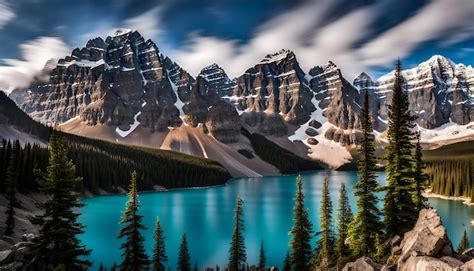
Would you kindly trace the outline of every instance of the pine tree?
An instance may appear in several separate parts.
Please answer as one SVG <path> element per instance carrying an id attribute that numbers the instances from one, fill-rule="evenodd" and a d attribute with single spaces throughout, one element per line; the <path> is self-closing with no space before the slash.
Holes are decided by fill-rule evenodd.
<path id="1" fill-rule="evenodd" d="M 384 219 L 386 234 L 389 238 L 397 234 L 401 236 L 407 231 L 412 228 L 417 219 L 418 215 L 413 200 L 414 189 L 413 180 L 413 160 L 412 151 L 414 146 L 411 142 L 413 135 L 414 122 L 415 118 L 410 114 L 407 94 L 403 90 L 403 80 L 400 61 L 398 61 L 395 73 L 395 80 L 392 95 L 392 101 L 388 108 L 389 123 L 387 135 L 389 143 L 385 149 L 387 163 L 386 167 L 387 177 L 387 185 L 385 189 L 384 208 Z"/>
<path id="2" fill-rule="evenodd" d="M 262 239 L 260 247 L 259 260 L 258 268 L 260 269 L 264 269 L 266 265 L 266 258 L 264 248 L 264 244 Z"/>
<path id="3" fill-rule="evenodd" d="M 413 196 L 413 200 L 415 205 L 416 210 L 418 213 L 421 209 L 428 208 L 428 203 L 426 199 L 422 194 L 428 182 L 428 176 L 424 171 L 426 167 L 425 162 L 424 164 L 422 150 L 420 143 L 420 134 L 419 131 L 416 135 L 417 141 L 415 149 L 414 160 L 414 170 L 413 168 L 415 192 Z"/>
<path id="4" fill-rule="evenodd" d="M 188 248 L 188 244 L 186 234 L 183 234 L 181 239 L 181 243 L 179 248 L 179 252 L 177 266 L 177 270 L 180 271 L 191 271 L 190 257 Z"/>
<path id="5" fill-rule="evenodd" d="M 153 261 L 153 270 L 156 271 L 165 271 L 165 268 L 164 263 L 168 261 L 168 258 L 166 254 L 165 243 L 165 239 L 162 227 L 159 218 L 157 218 L 155 231 L 154 234 L 155 244 L 154 248 Z"/>
<path id="6" fill-rule="evenodd" d="M 376 162 L 373 131 L 370 116 L 368 93 L 366 92 L 361 116 L 362 124 L 362 137 L 359 150 L 358 172 L 359 178 L 359 182 L 354 185 L 356 200 L 357 211 L 353 220 L 350 224 L 348 235 L 350 241 L 349 245 L 354 257 L 366 256 L 369 255 L 375 251 L 375 240 L 377 234 L 382 234 L 383 223 L 380 220 L 381 213 L 377 206 L 378 199 L 374 192 L 378 189 L 375 172 L 376 172 Z"/>
<path id="7" fill-rule="evenodd" d="M 344 183 L 341 183 L 339 193 L 340 193 L 338 210 L 337 219 L 338 224 L 337 229 L 338 232 L 335 249 L 335 253 L 337 260 L 336 262 L 338 267 L 344 266 L 350 258 L 349 257 L 351 253 L 349 248 L 346 244 L 346 240 L 348 237 L 348 233 L 349 225 L 353 219 L 353 217 L 349 201 Z"/>
<path id="8" fill-rule="evenodd" d="M 285 258 L 283 266 L 283 271 L 291 271 L 291 262 L 290 255 L 289 251 L 288 251 L 285 257 Z"/>
<path id="9" fill-rule="evenodd" d="M 39 236 L 35 242 L 34 247 L 36 251 L 35 270 L 50 270 L 55 267 L 62 266 L 67 270 L 86 270 L 92 263 L 82 258 L 91 252 L 81 245 L 77 236 L 83 233 L 83 226 L 77 222 L 79 213 L 73 210 L 83 206 L 78 200 L 77 193 L 74 192 L 74 188 L 82 182 L 81 178 L 76 176 L 74 164 L 68 159 L 64 139 L 55 132 L 50 135 L 49 144 L 49 163 L 46 172 L 36 171 L 39 178 L 39 188 L 41 193 L 48 196 L 47 200 L 37 205 L 44 212 L 32 218 L 31 222 L 35 225 L 39 226 Z"/>
<path id="10" fill-rule="evenodd" d="M 234 210 L 234 217 L 233 234 L 231 244 L 229 251 L 229 271 L 238 271 L 243 269 L 245 265 L 246 261 L 246 251 L 244 237 L 243 233 L 244 229 L 243 212 L 243 199 L 238 195 L 236 202 L 236 206 Z"/>
<path id="11" fill-rule="evenodd" d="M 146 228 L 142 223 L 142 217 L 138 212 L 140 204 L 138 199 L 137 184 L 137 174 L 135 170 L 131 174 L 131 181 L 129 187 L 129 192 L 128 194 L 129 198 L 122 218 L 120 222 L 123 225 L 119 232 L 118 237 L 120 239 L 124 238 L 125 242 L 119 247 L 123 250 L 122 255 L 122 262 L 119 266 L 121 270 L 133 271 L 132 270 L 147 270 L 149 265 L 149 260 L 144 248 L 144 239 L 140 232 L 141 230 L 145 230 Z"/>
<path id="12" fill-rule="evenodd" d="M 6 227 L 5 234 L 8 235 L 12 233 L 15 226 L 15 211 L 14 207 L 17 207 L 16 190 L 18 180 L 18 176 L 17 172 L 16 167 L 19 157 L 19 143 L 14 145 L 12 152 L 10 156 L 10 161 L 9 161 L 6 173 L 6 179 L 5 183 L 6 187 L 5 195 L 8 202 L 7 208 L 5 212 L 6 216 Z"/>
<path id="13" fill-rule="evenodd" d="M 329 182 L 327 177 L 325 177 L 323 187 L 321 203 L 320 210 L 320 231 L 317 235 L 321 237 L 317 242 L 316 249 L 317 253 L 316 258 L 316 264 L 323 269 L 327 269 L 333 265 L 334 261 L 334 250 L 335 240 L 333 228 L 332 205 L 331 198 L 330 200 Z"/>
<path id="14" fill-rule="evenodd" d="M 464 229 L 463 235 L 461 240 L 458 246 L 457 251 L 458 254 L 462 254 L 464 251 L 470 247 L 469 241 L 467 235 L 467 231 Z"/>
<path id="15" fill-rule="evenodd" d="M 289 245 L 291 249 L 291 253 L 290 257 L 291 261 L 291 266 L 293 270 L 309 270 L 312 254 L 311 244 L 310 243 L 313 231 L 312 230 L 312 225 L 309 219 L 308 211 L 304 208 L 304 194 L 302 190 L 302 179 L 300 175 L 297 178 L 297 190 L 295 198 L 295 205 L 293 210 L 294 216 L 294 223 L 293 227 L 289 233 L 292 235 Z"/>

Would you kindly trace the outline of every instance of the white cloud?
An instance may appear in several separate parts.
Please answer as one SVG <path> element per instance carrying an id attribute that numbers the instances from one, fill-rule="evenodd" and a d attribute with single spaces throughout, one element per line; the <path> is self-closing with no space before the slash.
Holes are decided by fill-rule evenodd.
<path id="1" fill-rule="evenodd" d="M 470 27 L 474 24 L 474 18 L 473 14 L 474 6 L 474 1 L 470 0 L 459 0 L 454 2 L 446 0 L 436 0 L 429 3 L 413 16 L 367 43 L 360 51 L 362 59 L 365 65 L 386 65 L 391 63 L 396 57 L 404 57 L 411 53 L 421 43 L 441 38 L 443 41 L 459 42 L 474 36 L 474 28 Z"/>
<path id="2" fill-rule="evenodd" d="M 236 41 L 220 39 L 216 37 L 205 37 L 197 35 L 190 35 L 185 47 L 170 51 L 170 56 L 193 75 L 197 75 L 202 67 L 215 62 L 224 68 L 232 77 L 239 76 L 248 68 L 253 66 L 265 55 L 283 48 L 293 50 L 296 54 L 301 66 L 307 71 L 315 65 L 321 65 L 330 60 L 334 61 L 342 70 L 345 76 L 350 80 L 363 71 L 368 71 L 373 67 L 390 65 L 399 57 L 404 58 L 424 42 L 436 39 L 441 41 L 455 43 L 474 36 L 474 17 L 471 13 L 474 9 L 474 0 L 461 0 L 454 2 L 447 0 L 433 0 L 415 14 L 399 24 L 370 40 L 368 38 L 374 29 L 375 18 L 385 12 L 387 1 L 381 1 L 374 4 L 357 9 L 328 24 L 320 20 L 338 1 L 322 0 L 324 1 L 309 1 L 272 19 L 257 29 L 253 37 L 247 44 L 241 45 Z"/>
<path id="3" fill-rule="evenodd" d="M 144 13 L 132 18 L 127 19 L 124 23 L 124 27 L 131 29 L 139 30 L 140 34 L 142 34 L 145 38 L 156 39 L 162 32 L 158 24 L 159 14 L 161 10 L 160 6 L 158 6 Z"/>
<path id="4" fill-rule="evenodd" d="M 10 5 L 4 0 L 0 0 L 0 29 L 2 28 L 16 16 Z"/>
<path id="5" fill-rule="evenodd" d="M 323 1 L 310 1 L 274 18 L 258 28 L 254 36 L 247 44 L 239 45 L 237 41 L 224 40 L 214 37 L 204 37 L 196 35 L 190 36 L 187 45 L 170 53 L 171 57 L 191 73 L 195 75 L 205 66 L 215 62 L 224 68 L 231 77 L 239 76 L 248 68 L 252 67 L 267 54 L 283 49 L 289 49 L 294 51 L 301 66 L 307 71 L 315 65 L 320 65 L 332 60 L 344 67 L 344 71 L 353 75 L 359 61 L 352 48 L 354 44 L 370 32 L 369 23 L 373 20 L 377 5 L 358 9 L 329 24 L 325 24 L 321 19 L 328 10 L 333 7 L 336 1 L 325 0 Z"/>
<path id="6" fill-rule="evenodd" d="M 21 55 L 22 53 L 22 59 L 5 59 L 3 60 L 7 66 L 0 66 L 0 89 L 9 92 L 15 88 L 28 86 L 32 79 L 39 74 L 48 60 L 61 58 L 70 54 L 71 50 L 62 40 L 56 37 L 42 37 L 26 42 L 20 45 Z"/>

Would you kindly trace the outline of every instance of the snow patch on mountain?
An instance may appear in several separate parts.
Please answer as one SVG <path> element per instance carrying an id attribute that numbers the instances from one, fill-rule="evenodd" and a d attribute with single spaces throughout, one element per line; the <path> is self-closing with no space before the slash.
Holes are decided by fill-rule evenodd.
<path id="1" fill-rule="evenodd" d="M 126 137 L 136 129 L 140 123 L 138 120 L 138 116 L 141 115 L 142 112 L 141 111 L 137 113 L 136 113 L 134 117 L 134 122 L 130 127 L 128 130 L 121 130 L 118 126 L 115 131 L 119 135 L 123 138 L 125 138 Z"/>
<path id="2" fill-rule="evenodd" d="M 439 141 L 450 140 L 467 136 L 474 134 L 474 122 L 464 125 L 459 125 L 453 122 L 449 122 L 439 127 L 432 129 L 426 129 L 418 125 L 417 128 L 421 133 L 420 141 L 427 143 L 435 142 Z"/>

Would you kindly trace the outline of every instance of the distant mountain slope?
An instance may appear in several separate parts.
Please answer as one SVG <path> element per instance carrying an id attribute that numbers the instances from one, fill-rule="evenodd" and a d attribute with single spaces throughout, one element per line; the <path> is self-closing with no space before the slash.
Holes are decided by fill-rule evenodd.
<path id="1" fill-rule="evenodd" d="M 17 107 L 17 105 L 2 91 L 0 91 L 0 138 L 5 139 L 19 139 L 23 143 L 30 142 L 45 143 L 47 140 L 49 129 L 43 125 L 35 121 L 29 116 Z"/>

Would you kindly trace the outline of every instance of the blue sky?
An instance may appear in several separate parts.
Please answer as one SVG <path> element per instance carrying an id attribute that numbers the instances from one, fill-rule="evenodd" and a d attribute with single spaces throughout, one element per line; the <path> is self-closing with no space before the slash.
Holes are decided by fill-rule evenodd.
<path id="1" fill-rule="evenodd" d="M 406 67 L 410 67 L 436 54 L 442 54 L 457 62 L 474 65 L 474 0 L 382 0 L 198 0 L 144 0 L 140 1 L 122 0 L 111 1 L 95 0 L 0 0 L 0 88 L 12 88 L 17 81 L 26 82 L 51 57 L 62 57 L 76 47 L 82 47 L 88 39 L 98 36 L 105 37 L 112 34 L 118 28 L 133 28 L 155 41 L 162 52 L 169 56 L 195 76 L 202 67 L 217 62 L 232 76 L 237 76 L 256 63 L 266 54 L 283 48 L 295 51 L 299 62 L 305 70 L 331 60 L 340 66 L 345 76 L 351 81 L 359 72 L 365 71 L 376 77 L 390 70 L 395 59 L 400 57 Z"/>

